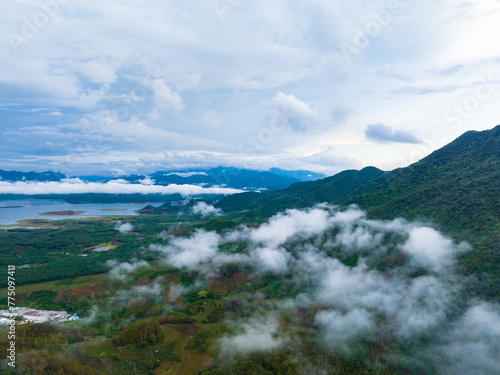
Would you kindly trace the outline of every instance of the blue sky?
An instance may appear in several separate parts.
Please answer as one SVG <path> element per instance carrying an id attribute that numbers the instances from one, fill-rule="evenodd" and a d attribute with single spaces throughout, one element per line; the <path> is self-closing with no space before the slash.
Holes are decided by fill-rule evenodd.
<path id="1" fill-rule="evenodd" d="M 470 1 L 350 1 L 324 0 L 302 1 L 226 0 L 181 2 L 153 0 L 146 2 L 131 0 L 114 1 L 25 0 L 3 2 L 0 6 L 0 169 L 59 170 L 70 175 L 102 173 L 114 175 L 226 165 L 259 169 L 278 167 L 285 169 L 305 169 L 330 174 L 346 169 L 373 165 L 385 169 L 406 166 L 468 131 L 489 129 L 498 124 L 500 43 L 500 2 L 493 0 Z"/>

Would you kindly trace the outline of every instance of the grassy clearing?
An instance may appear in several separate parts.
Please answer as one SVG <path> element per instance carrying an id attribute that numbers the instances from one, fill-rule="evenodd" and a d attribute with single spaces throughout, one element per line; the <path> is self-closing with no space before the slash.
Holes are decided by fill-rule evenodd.
<path id="1" fill-rule="evenodd" d="M 69 290 L 80 287 L 88 287 L 94 285 L 103 285 L 108 283 L 107 274 L 98 274 L 96 275 L 84 276 L 75 278 L 71 278 L 34 284 L 32 284 L 17 286 L 16 291 L 17 294 L 25 294 L 38 291 L 45 290 L 57 292 L 67 290 Z M 7 288 L 2 288 L 0 291 L 0 295 L 7 295 Z"/>

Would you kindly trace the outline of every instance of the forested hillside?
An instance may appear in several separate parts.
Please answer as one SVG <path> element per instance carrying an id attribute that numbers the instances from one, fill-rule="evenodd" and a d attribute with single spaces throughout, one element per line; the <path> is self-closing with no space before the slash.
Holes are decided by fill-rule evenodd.
<path id="1" fill-rule="evenodd" d="M 372 218 L 390 219 L 398 216 L 406 218 L 434 222 L 456 239 L 465 240 L 473 245 L 474 250 L 464 255 L 463 262 L 470 272 L 486 272 L 498 280 L 500 275 L 500 125 L 490 130 L 481 132 L 469 131 L 451 143 L 418 162 L 404 169 L 393 178 L 370 193 L 348 199 L 345 204 L 354 203 L 367 210 Z M 485 293 L 494 296 L 499 289 L 497 280 L 497 287 L 487 284 Z"/>
<path id="2" fill-rule="evenodd" d="M 367 191 L 362 189 L 369 181 L 372 189 L 387 181 L 388 177 L 392 176 L 392 172 L 385 172 L 374 167 L 367 167 L 359 171 L 355 170 L 347 170 L 330 177 L 311 182 L 296 183 L 283 190 L 263 193 L 245 193 L 229 196 L 220 201 L 216 206 L 226 212 L 230 212 L 249 220 L 269 217 L 288 208 L 300 208 L 309 207 L 315 204 L 324 202 L 329 203 L 340 203 L 349 197 Z"/>
<path id="3" fill-rule="evenodd" d="M 368 211 L 369 217 L 376 219 L 392 219 L 398 217 L 432 223 L 458 240 L 463 240 L 472 243 L 474 250 L 464 255 L 462 260 L 468 272 L 477 272 L 492 275 L 493 279 L 484 283 L 483 292 L 491 297 L 495 296 L 500 287 L 500 214 L 500 125 L 490 130 L 480 132 L 469 131 L 451 143 L 408 167 L 385 172 L 373 167 L 367 167 L 360 171 L 349 170 L 321 180 L 294 184 L 285 189 L 268 193 L 248 193 L 232 195 L 219 202 L 217 206 L 234 217 L 251 220 L 267 218 L 276 213 L 289 208 L 301 208 L 324 202 L 344 205 L 355 204 Z"/>

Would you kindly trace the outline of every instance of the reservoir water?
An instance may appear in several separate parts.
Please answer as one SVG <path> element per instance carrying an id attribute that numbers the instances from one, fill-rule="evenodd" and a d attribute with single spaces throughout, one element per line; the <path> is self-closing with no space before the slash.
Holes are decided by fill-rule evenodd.
<path id="1" fill-rule="evenodd" d="M 150 203 L 70 203 L 59 200 L 33 199 L 19 200 L 0 200 L 0 225 L 8 225 L 15 224 L 18 220 L 35 219 L 40 219 L 55 220 L 90 217 L 107 216 L 137 215 L 137 211 L 149 204 L 156 206 L 163 204 L 158 202 Z M 41 215 L 48 212 L 58 212 L 62 214 Z M 78 214 L 70 215 L 71 211 Z"/>

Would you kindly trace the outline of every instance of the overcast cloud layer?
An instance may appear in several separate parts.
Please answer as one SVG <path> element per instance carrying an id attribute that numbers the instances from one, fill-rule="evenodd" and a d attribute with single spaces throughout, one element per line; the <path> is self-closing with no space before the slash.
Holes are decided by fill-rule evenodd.
<path id="1" fill-rule="evenodd" d="M 219 0 L 182 2 L 114 0 L 107 1 L 27 0 L 1 2 L 0 11 L 0 169 L 41 170 L 49 168 L 71 174 L 110 172 L 118 174 L 227 165 L 256 168 L 308 169 L 329 174 L 349 168 L 371 165 L 387 169 L 410 164 L 470 129 L 483 130 L 498 124 L 498 82 L 500 6 L 497 0 L 466 2 L 452 0 L 430 1 L 319 0 L 309 1 Z"/>

